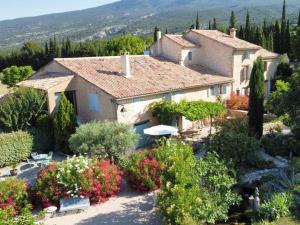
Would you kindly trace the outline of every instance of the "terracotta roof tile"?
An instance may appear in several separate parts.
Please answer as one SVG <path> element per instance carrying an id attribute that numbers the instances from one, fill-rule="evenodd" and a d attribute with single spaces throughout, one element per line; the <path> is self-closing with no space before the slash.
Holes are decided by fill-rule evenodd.
<path id="1" fill-rule="evenodd" d="M 230 47 L 240 50 L 247 49 L 251 50 L 252 49 L 256 50 L 261 49 L 261 46 L 256 45 L 238 38 L 233 38 L 226 34 L 218 31 L 216 30 L 191 30 L 194 32 L 198 34 L 214 40 Z"/>
<path id="2" fill-rule="evenodd" d="M 126 78 L 121 75 L 121 68 L 120 57 L 105 57 L 66 59 L 55 59 L 55 61 L 68 69 L 75 74 L 82 77 L 116 98 L 128 98 L 132 97 L 166 92 L 175 90 L 192 88 L 194 87 L 207 86 L 220 83 L 229 83 L 233 80 L 231 79 L 220 75 L 202 66 L 192 66 L 192 68 L 188 68 L 174 63 L 163 58 L 156 58 L 148 56 L 130 56 L 130 62 L 132 77 L 130 78 Z"/>
<path id="3" fill-rule="evenodd" d="M 190 41 L 183 37 L 185 36 L 181 35 L 175 35 L 168 34 L 164 35 L 164 36 L 170 39 L 183 47 L 199 47 L 201 46 L 197 45 L 194 43 Z"/>

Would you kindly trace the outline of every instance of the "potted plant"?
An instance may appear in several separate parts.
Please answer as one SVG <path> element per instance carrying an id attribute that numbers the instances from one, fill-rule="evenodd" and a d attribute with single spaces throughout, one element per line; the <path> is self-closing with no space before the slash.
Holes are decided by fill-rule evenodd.
<path id="1" fill-rule="evenodd" d="M 12 165 L 12 169 L 10 171 L 11 176 L 16 176 L 18 174 L 17 163 L 15 163 Z"/>

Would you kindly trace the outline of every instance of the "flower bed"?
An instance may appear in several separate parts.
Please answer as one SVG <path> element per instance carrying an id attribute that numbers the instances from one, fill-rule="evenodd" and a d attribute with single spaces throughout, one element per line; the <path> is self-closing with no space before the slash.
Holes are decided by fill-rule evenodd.
<path id="1" fill-rule="evenodd" d="M 229 109 L 238 110 L 248 110 L 249 106 L 249 97 L 245 95 L 237 95 L 233 93 L 230 98 L 230 99 L 226 101 L 226 104 Z"/>
<path id="2" fill-rule="evenodd" d="M 89 197 L 92 204 L 100 203 L 105 201 L 110 197 L 119 192 L 122 176 L 122 172 L 117 167 L 106 160 L 89 159 L 81 156 L 71 158 L 59 164 L 52 164 L 39 172 L 36 184 L 36 194 L 44 207 L 48 207 L 52 205 L 58 205 L 59 199 L 64 198 L 66 199 L 76 197 Z"/>
<path id="3" fill-rule="evenodd" d="M 129 184 L 132 188 L 141 192 L 146 192 L 155 190 L 160 188 L 160 178 L 163 169 L 156 159 L 154 152 L 144 151 L 145 152 L 140 152 L 133 154 L 129 157 L 128 162 L 126 166 L 126 175 Z"/>
<path id="4" fill-rule="evenodd" d="M 22 209 L 27 208 L 31 208 L 31 206 L 29 200 L 28 191 L 27 193 L 28 186 L 26 182 L 22 180 L 16 179 L 6 179 L 8 180 L 1 181 L 0 184 L 0 211 L 2 210 L 8 213 L 8 215 L 12 217 L 19 214 Z"/>

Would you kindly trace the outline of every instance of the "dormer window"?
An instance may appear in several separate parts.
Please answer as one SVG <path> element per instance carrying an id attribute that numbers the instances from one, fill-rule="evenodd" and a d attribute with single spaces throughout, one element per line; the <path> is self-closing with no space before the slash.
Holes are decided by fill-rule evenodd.
<path id="1" fill-rule="evenodd" d="M 188 54 L 188 57 L 189 61 L 192 61 L 193 56 L 191 50 Z"/>
<path id="2" fill-rule="evenodd" d="M 247 50 L 247 52 L 244 52 L 242 59 L 242 61 L 247 60 L 245 59 L 250 59 L 250 54 Z"/>

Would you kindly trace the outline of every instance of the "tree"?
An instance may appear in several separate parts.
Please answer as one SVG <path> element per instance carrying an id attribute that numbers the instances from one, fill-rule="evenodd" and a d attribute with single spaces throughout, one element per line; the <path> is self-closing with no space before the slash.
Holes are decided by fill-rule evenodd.
<path id="1" fill-rule="evenodd" d="M 121 53 L 128 52 L 132 55 L 141 54 L 143 54 L 145 48 L 145 44 L 143 40 L 139 37 L 131 35 L 126 35 L 124 36 L 119 37 L 109 40 L 107 43 L 106 47 L 107 55 L 120 55 Z"/>
<path id="2" fill-rule="evenodd" d="M 267 49 L 272 52 L 274 51 L 274 40 L 273 36 L 274 36 L 273 32 L 270 32 L 268 36 L 267 45 Z"/>
<path id="3" fill-rule="evenodd" d="M 255 62 L 252 70 L 249 87 L 250 85 L 249 107 L 248 113 L 249 117 L 249 125 L 250 133 L 259 138 L 262 136 L 263 132 L 263 125 L 264 103 L 264 64 L 263 60 L 260 56 Z"/>
<path id="4" fill-rule="evenodd" d="M 298 27 L 296 33 L 294 45 L 294 51 L 297 58 L 300 59 L 300 27 Z"/>
<path id="5" fill-rule="evenodd" d="M 283 5 L 282 11 L 281 26 L 281 38 L 280 36 L 281 40 L 280 40 L 281 42 L 281 49 L 280 53 L 287 53 L 287 48 L 286 31 L 287 24 L 286 17 L 286 1 L 284 0 Z"/>
<path id="6" fill-rule="evenodd" d="M 245 30 L 245 39 L 246 41 L 250 41 L 251 37 L 251 31 L 250 16 L 249 11 L 247 11 L 246 19 Z"/>
<path id="7" fill-rule="evenodd" d="M 298 19 L 297 26 L 300 27 L 300 10 L 299 12 Z"/>
<path id="8" fill-rule="evenodd" d="M 29 88 L 20 88 L 15 92 L 7 96 L 1 101 L 0 108 L 0 129 L 3 131 L 10 131 L 25 130 L 35 124 L 38 117 L 42 114 L 45 107 L 46 102 L 46 98 L 45 94 L 35 89 Z"/>
<path id="9" fill-rule="evenodd" d="M 96 156 L 102 159 L 108 159 L 114 162 L 119 162 L 129 149 L 135 148 L 138 140 L 138 136 L 133 130 L 132 126 L 115 122 L 91 122 L 82 126 L 77 129 L 75 134 L 73 134 L 69 140 L 70 145 L 70 149 L 75 153 L 83 154 L 87 154 L 91 156 Z"/>
<path id="10" fill-rule="evenodd" d="M 197 12 L 195 27 L 195 29 L 199 30 L 200 28 L 199 16 Z"/>
<path id="11" fill-rule="evenodd" d="M 211 20 L 209 20 L 209 22 L 208 29 L 211 30 L 212 30 Z"/>
<path id="12" fill-rule="evenodd" d="M 280 28 L 278 20 L 276 20 L 275 26 L 274 30 L 275 28 L 274 35 L 274 51 L 277 53 L 281 53 L 281 35 Z"/>
<path id="13" fill-rule="evenodd" d="M 14 66 L 7 68 L 2 71 L 2 83 L 7 85 L 10 87 L 16 86 L 16 84 L 28 78 L 33 75 L 33 70 L 31 66 L 27 66 L 21 67 Z"/>
<path id="14" fill-rule="evenodd" d="M 286 0 L 284 0 L 283 4 L 282 13 L 282 19 L 281 17 L 282 21 L 286 21 Z"/>
<path id="15" fill-rule="evenodd" d="M 158 27 L 156 26 L 155 25 L 153 36 L 154 34 L 153 38 L 154 42 L 157 42 L 157 33 L 160 31 Z"/>
<path id="16" fill-rule="evenodd" d="M 229 28 L 236 28 L 236 19 L 234 11 L 231 12 L 230 23 Z"/>
<path id="17" fill-rule="evenodd" d="M 213 18 L 213 23 L 212 28 L 213 30 L 217 30 L 217 23 L 216 18 Z"/>
<path id="18" fill-rule="evenodd" d="M 76 117 L 75 110 L 72 104 L 66 97 L 64 93 L 62 93 L 57 112 L 55 113 L 54 118 L 54 132 L 56 144 L 59 149 L 60 150 L 66 153 L 69 153 L 68 141 L 71 135 L 76 132 L 77 121 Z"/>
<path id="19" fill-rule="evenodd" d="M 242 39 L 244 39 L 244 35 L 245 37 L 244 33 L 244 29 L 242 25 L 241 25 L 238 31 L 238 37 Z"/>
<path id="20" fill-rule="evenodd" d="M 286 44 L 285 43 L 286 50 L 286 52 L 289 56 L 291 52 L 291 33 L 290 26 L 290 22 L 288 19 L 285 32 L 285 38 Z"/>

